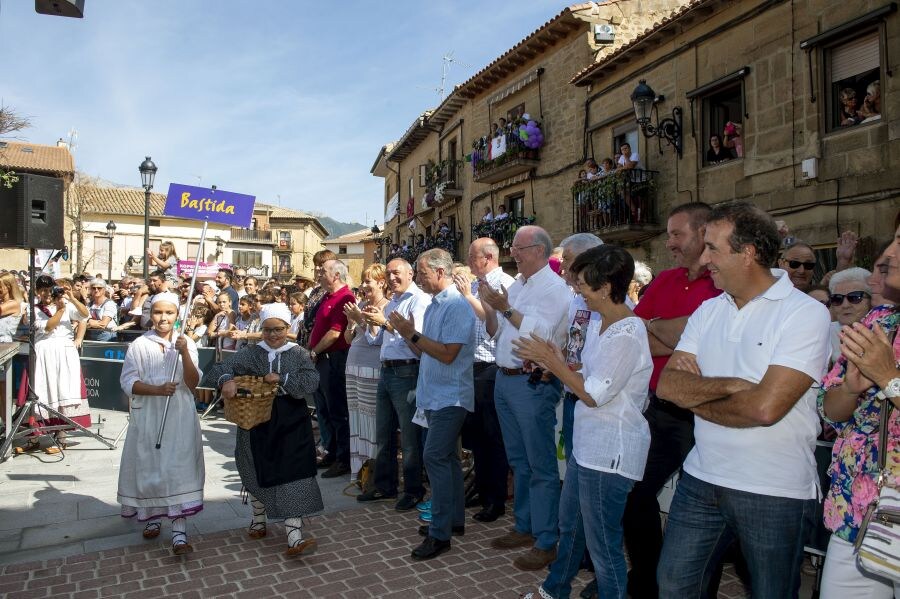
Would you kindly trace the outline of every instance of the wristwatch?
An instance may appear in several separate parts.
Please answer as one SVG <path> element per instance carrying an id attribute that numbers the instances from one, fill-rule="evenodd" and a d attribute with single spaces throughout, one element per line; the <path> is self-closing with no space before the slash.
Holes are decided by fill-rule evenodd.
<path id="1" fill-rule="evenodd" d="M 507 309 L 502 311 L 501 314 L 508 320 L 512 317 L 513 313 L 513 310 L 511 306 Z"/>
<path id="2" fill-rule="evenodd" d="M 315 360 L 318 354 L 314 350 L 310 350 L 309 353 L 310 358 L 313 360 Z"/>
<path id="3" fill-rule="evenodd" d="M 421 337 L 418 333 L 414 333 L 410 338 L 410 340 L 413 344 L 417 343 L 420 339 Z"/>
<path id="4" fill-rule="evenodd" d="M 900 397 L 900 378 L 892 378 L 888 383 L 877 395 L 883 399 L 888 398 L 895 398 Z"/>

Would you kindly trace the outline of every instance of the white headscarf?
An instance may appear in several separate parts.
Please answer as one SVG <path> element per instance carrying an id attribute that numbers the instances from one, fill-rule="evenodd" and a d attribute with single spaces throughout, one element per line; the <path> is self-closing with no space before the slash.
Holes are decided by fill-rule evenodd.
<path id="1" fill-rule="evenodd" d="M 291 315 L 289 309 L 285 304 L 279 303 L 264 304 L 260 311 L 260 323 L 273 318 L 283 321 L 286 326 L 290 326 Z M 267 352 L 271 373 L 272 369 L 272 364 L 279 354 L 298 346 L 298 344 L 290 341 L 277 348 L 271 348 L 264 339 L 256 344 Z"/>
<path id="2" fill-rule="evenodd" d="M 168 350 L 174 348 L 174 343 L 179 333 L 173 324 L 173 328 L 171 341 L 166 340 L 158 336 L 155 329 L 148 330 L 145 335 L 155 342 L 161 345 Z M 172 304 L 177 308 L 179 307 L 180 299 L 177 294 L 170 292 L 161 292 L 151 297 L 151 307 L 159 302 L 164 302 Z"/>
<path id="3" fill-rule="evenodd" d="M 172 292 L 167 292 L 156 293 L 151 299 L 151 306 L 159 302 L 166 302 L 171 304 L 178 308 L 180 304 L 180 297 L 176 294 Z"/>

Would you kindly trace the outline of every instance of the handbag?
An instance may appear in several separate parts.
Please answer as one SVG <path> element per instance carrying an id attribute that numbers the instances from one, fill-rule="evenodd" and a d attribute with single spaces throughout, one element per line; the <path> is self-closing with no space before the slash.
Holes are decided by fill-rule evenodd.
<path id="1" fill-rule="evenodd" d="M 882 408 L 878 446 L 878 460 L 879 474 L 876 482 L 879 492 L 878 496 L 869 507 L 860 527 L 854 546 L 857 556 L 858 565 L 869 573 L 900 582 L 900 491 L 885 485 L 887 475 L 885 466 L 886 462 L 889 415 L 893 407 L 891 399 L 884 399 Z"/>

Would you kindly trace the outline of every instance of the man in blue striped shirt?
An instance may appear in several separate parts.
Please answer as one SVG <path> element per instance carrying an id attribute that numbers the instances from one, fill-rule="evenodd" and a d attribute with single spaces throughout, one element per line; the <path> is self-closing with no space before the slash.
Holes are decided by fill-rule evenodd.
<path id="1" fill-rule="evenodd" d="M 395 312 L 389 316 L 390 324 L 421 357 L 416 394 L 417 407 L 424 412 L 428 428 L 424 450 L 424 462 L 431 483 L 432 519 L 430 526 L 422 526 L 418 532 L 427 538 L 412 551 L 412 558 L 418 560 L 431 559 L 449 550 L 451 533 L 464 534 L 464 498 L 463 475 L 457 449 L 457 442 L 467 413 L 474 410 L 474 387 L 473 378 L 475 314 L 471 306 L 454 285 L 452 277 L 453 260 L 447 251 L 436 248 L 422 253 L 417 260 L 417 281 L 422 290 L 434 296 L 426 311 L 420 334 L 414 319 Z"/>

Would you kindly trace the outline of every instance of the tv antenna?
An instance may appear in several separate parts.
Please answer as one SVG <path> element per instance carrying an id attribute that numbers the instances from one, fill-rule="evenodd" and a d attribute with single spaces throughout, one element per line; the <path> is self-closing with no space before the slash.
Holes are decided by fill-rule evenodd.
<path id="1" fill-rule="evenodd" d="M 441 78 L 439 87 L 434 88 L 430 88 L 438 94 L 438 105 L 444 100 L 447 80 L 451 67 L 454 63 L 466 68 L 471 68 L 471 66 L 454 58 L 454 50 L 451 50 L 442 56 Z M 421 89 L 430 89 L 423 86 L 415 86 Z"/>
<path id="2" fill-rule="evenodd" d="M 77 144 L 78 132 L 74 127 L 69 130 L 68 134 L 68 138 L 67 142 L 70 153 L 74 154 L 75 150 L 77 148 Z"/>

